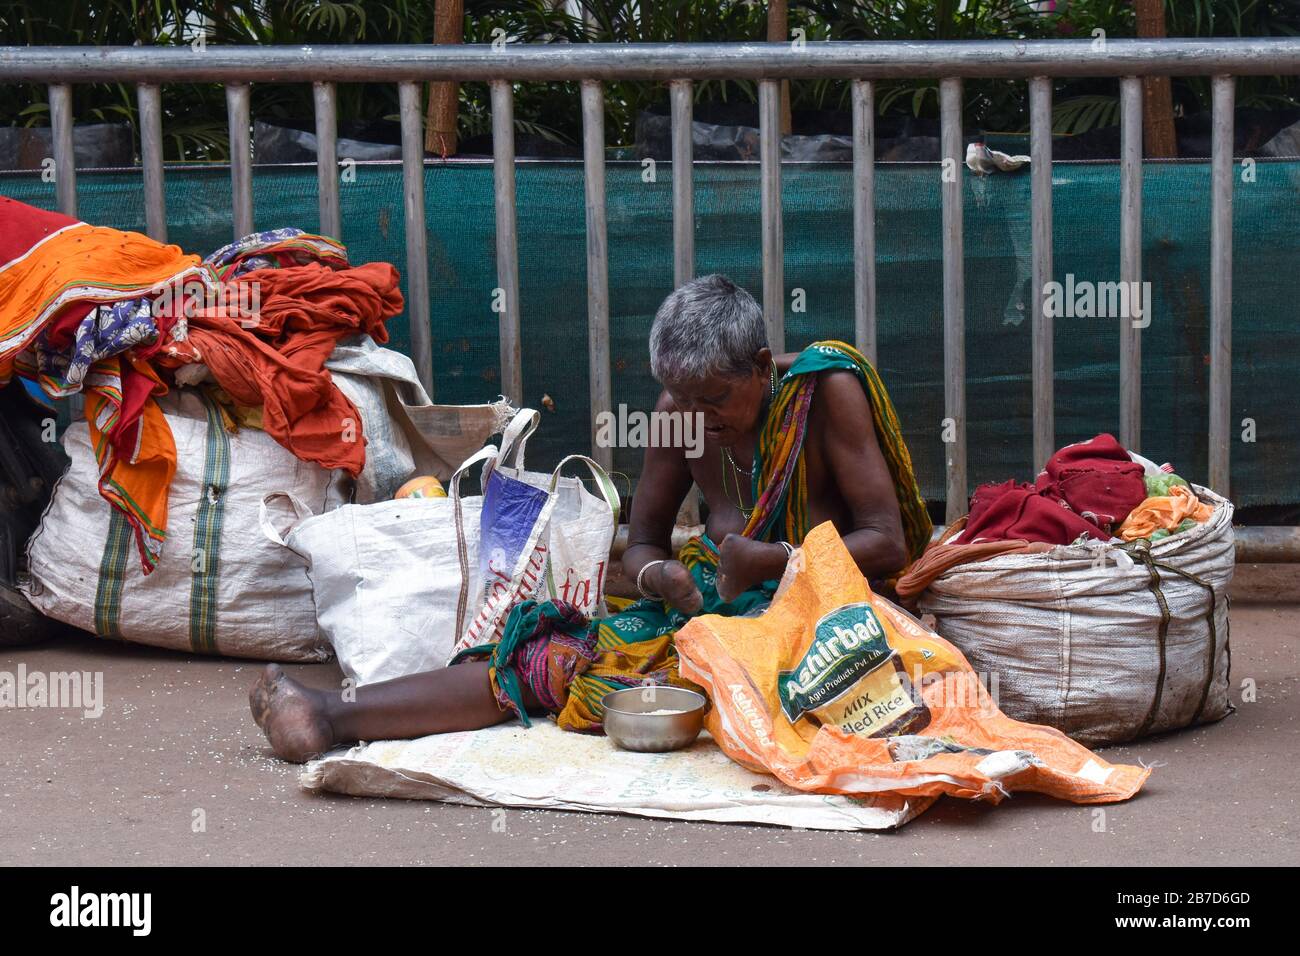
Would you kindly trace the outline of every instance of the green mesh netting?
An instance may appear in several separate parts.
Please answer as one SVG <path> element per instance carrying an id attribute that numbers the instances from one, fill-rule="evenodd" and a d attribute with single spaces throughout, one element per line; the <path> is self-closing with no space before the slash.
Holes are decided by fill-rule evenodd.
<path id="1" fill-rule="evenodd" d="M 1254 181 L 1235 184 L 1232 493 L 1240 506 L 1300 503 L 1300 422 L 1293 405 L 1300 352 L 1298 237 L 1300 233 L 1300 162 L 1260 163 Z M 1154 317 L 1143 335 L 1143 453 L 1203 482 L 1207 468 L 1209 276 L 1209 168 L 1204 163 L 1148 163 L 1144 172 L 1144 274 L 1152 282 Z M 969 474 L 972 483 L 1031 475 L 1029 177 L 1020 174 L 966 179 L 965 198 Z M 525 402 L 538 408 L 547 394 L 555 404 L 530 446 L 530 464 L 542 468 L 589 445 L 583 175 L 580 163 L 524 163 L 517 169 L 518 217 Z M 882 165 L 877 174 L 879 369 L 894 397 L 927 497 L 943 495 L 942 276 L 938 166 Z M 488 401 L 499 393 L 492 169 L 489 163 L 459 163 L 426 168 L 426 198 L 436 400 L 455 403 Z M 640 164 L 611 163 L 607 169 L 611 348 L 615 402 L 648 410 L 658 391 L 649 373 L 646 339 L 652 316 L 672 283 L 671 164 L 658 163 L 657 182 L 645 182 Z M 852 339 L 853 288 L 851 166 L 785 166 L 783 172 L 787 306 L 794 289 L 803 289 L 806 312 L 787 312 L 787 347 L 793 350 L 825 336 Z M 1062 164 L 1054 167 L 1055 267 L 1057 279 L 1115 281 L 1119 262 L 1118 166 L 1111 164 Z M 697 273 L 722 271 L 757 294 L 761 291 L 758 169 L 756 165 L 699 164 L 695 171 Z M 1055 351 L 1058 445 L 1118 427 L 1118 320 L 1058 318 Z M 354 262 L 387 259 L 406 271 L 400 165 L 360 165 L 340 189 L 344 236 Z M 231 239 L 229 174 L 225 169 L 167 170 L 169 240 L 203 255 Z M 315 167 L 257 167 L 254 177 L 256 227 L 318 228 Z M 78 177 L 79 214 L 93 223 L 144 230 L 139 174 L 82 172 Z M 0 194 L 53 209 L 54 186 L 29 173 L 0 176 Z M 619 449 L 615 467 L 635 479 L 640 453 Z M 410 334 L 404 317 L 390 323 L 394 348 L 407 349 Z M 1242 419 L 1253 419 L 1257 441 L 1241 442 Z"/>

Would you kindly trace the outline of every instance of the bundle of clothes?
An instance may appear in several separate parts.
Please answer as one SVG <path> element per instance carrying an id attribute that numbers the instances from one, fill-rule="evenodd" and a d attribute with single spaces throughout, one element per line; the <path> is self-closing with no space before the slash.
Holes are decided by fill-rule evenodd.
<path id="1" fill-rule="evenodd" d="M 970 499 L 969 514 L 950 525 L 941 538 L 896 581 L 896 593 L 905 600 L 917 596 L 944 572 L 958 565 L 1009 553 L 1032 553 L 1088 540 L 1133 542 L 1143 538 L 1152 542 L 1183 532 L 1211 518 L 1213 507 L 1199 499 L 1187 481 L 1175 474 L 1170 464 L 1157 465 L 1125 449 L 1112 435 L 1101 434 L 1090 440 L 1058 449 L 1032 484 L 1013 479 L 979 486 Z"/>
<path id="2" fill-rule="evenodd" d="M 156 567 L 166 535 L 168 490 L 176 470 L 177 451 L 170 429 L 155 399 L 174 385 L 201 385 L 222 402 L 232 430 L 237 422 L 256 424 L 299 459 L 358 475 L 366 462 L 360 415 L 323 366 L 341 339 L 365 335 L 382 345 L 388 338 L 384 323 L 403 309 L 397 269 L 385 262 L 352 267 L 345 248 L 337 241 L 291 228 L 255 233 L 202 258 L 134 233 L 96 226 L 0 197 L 0 387 L 16 375 L 35 382 L 52 398 L 83 394 L 84 413 L 99 466 L 100 495 L 130 521 L 145 574 Z"/>

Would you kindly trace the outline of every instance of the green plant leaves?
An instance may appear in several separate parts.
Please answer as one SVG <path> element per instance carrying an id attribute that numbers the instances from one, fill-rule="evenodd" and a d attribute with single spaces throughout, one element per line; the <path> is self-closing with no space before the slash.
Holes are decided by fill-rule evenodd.
<path id="1" fill-rule="evenodd" d="M 0 0 L 0 44 L 185 45 L 202 35 L 206 44 L 429 43 L 433 35 L 435 0 Z M 1132 0 L 1058 0 L 1055 11 L 1042 13 L 1028 0 L 793 0 L 788 25 L 803 30 L 807 41 L 1088 37 L 1097 29 L 1114 38 L 1134 35 Z M 465 0 L 465 42 L 488 43 L 501 30 L 510 43 L 754 41 L 766 38 L 767 4 L 750 0 L 573 0 Z M 1166 20 L 1170 36 L 1300 35 L 1300 4 L 1293 0 L 1166 0 Z M 166 159 L 216 161 L 227 158 L 224 92 L 219 84 L 167 84 L 163 96 Z M 577 144 L 582 135 L 577 84 L 520 83 L 515 92 L 516 130 L 554 142 Z M 1118 108 L 1113 81 L 1057 80 L 1053 124 L 1055 132 L 1077 134 L 1117 123 Z M 973 79 L 964 84 L 964 121 L 969 129 L 1022 130 L 1028 125 L 1024 82 Z M 667 88 L 661 83 L 605 82 L 607 143 L 625 146 L 633 141 L 637 113 L 667 104 Z M 925 79 L 877 82 L 876 106 L 882 115 L 938 117 L 937 82 Z M 76 86 L 73 112 L 80 119 L 137 121 L 134 89 L 116 83 Z M 254 84 L 252 114 L 259 119 L 301 119 L 314 115 L 309 85 Z M 392 84 L 346 84 L 337 90 L 340 120 L 368 120 L 396 114 L 396 92 Z M 1300 103 L 1293 77 L 1241 77 L 1237 83 L 1240 106 L 1293 107 Z M 48 122 L 42 86 L 0 86 L 0 118 L 17 126 Z M 845 109 L 849 83 L 823 79 L 790 83 L 794 109 Z M 490 101 L 486 84 L 467 83 L 460 86 L 460 128 L 465 136 L 490 130 Z M 756 101 L 754 82 L 706 81 L 695 84 L 696 101 Z M 1208 82 L 1195 78 L 1175 78 L 1175 100 L 1184 112 L 1208 108 Z"/>

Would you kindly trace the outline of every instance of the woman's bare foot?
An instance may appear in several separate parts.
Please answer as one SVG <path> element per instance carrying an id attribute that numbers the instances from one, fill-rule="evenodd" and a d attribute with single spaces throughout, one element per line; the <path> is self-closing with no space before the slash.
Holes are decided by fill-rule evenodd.
<path id="1" fill-rule="evenodd" d="M 287 676 L 278 664 L 268 664 L 249 694 L 250 709 L 256 722 L 266 735 L 276 755 L 287 761 L 302 763 L 329 750 L 335 744 L 335 737 L 319 693 L 298 683 Z"/>

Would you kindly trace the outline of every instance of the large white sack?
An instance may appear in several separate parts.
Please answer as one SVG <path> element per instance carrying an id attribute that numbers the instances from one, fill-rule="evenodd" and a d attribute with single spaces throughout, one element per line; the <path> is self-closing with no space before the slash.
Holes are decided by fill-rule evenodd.
<path id="1" fill-rule="evenodd" d="M 233 434 L 226 431 L 213 403 L 196 389 L 180 388 L 159 399 L 177 447 L 177 470 L 169 492 L 168 533 L 157 569 L 146 577 L 126 521 L 97 491 L 98 468 L 84 421 L 70 425 L 62 441 L 71 460 L 28 547 L 30 579 L 24 589 L 30 601 L 47 616 L 102 636 L 171 649 L 280 661 L 324 661 L 332 654 L 318 630 L 310 583 L 299 559 L 264 538 L 258 518 L 263 496 L 270 490 L 287 490 L 319 512 L 336 503 L 347 476 L 298 459 L 260 429 L 244 428 Z M 206 516 L 215 520 L 199 523 L 200 504 L 207 498 Z"/>
<path id="2" fill-rule="evenodd" d="M 1014 719 L 1053 726 L 1088 747 L 1121 742 L 1143 735 L 1218 720 L 1230 713 L 1228 588 L 1234 569 L 1233 505 L 1200 485 L 1193 488 L 1202 499 L 1216 507 L 1206 523 L 1150 545 L 1154 571 L 1108 542 L 1060 546 L 1039 554 L 1011 554 L 957 566 L 942 575 L 919 597 L 920 610 L 936 615 L 938 633 L 957 646 L 997 693 L 999 707 Z M 1162 650 L 1160 643 L 1161 605 L 1152 584 L 1162 596 L 1170 614 Z M 1200 579 L 1211 591 L 1168 569 L 1172 568 Z"/>

